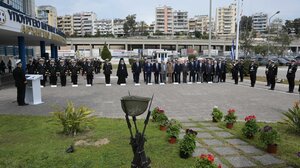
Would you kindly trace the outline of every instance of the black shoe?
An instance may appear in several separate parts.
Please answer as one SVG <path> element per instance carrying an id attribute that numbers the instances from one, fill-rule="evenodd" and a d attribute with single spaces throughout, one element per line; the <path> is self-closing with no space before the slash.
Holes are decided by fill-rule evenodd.
<path id="1" fill-rule="evenodd" d="M 286 93 L 293 93 L 293 91 L 289 91 Z"/>
<path id="2" fill-rule="evenodd" d="M 19 106 L 26 106 L 30 104 L 25 103 L 23 104 L 19 104 Z"/>
<path id="3" fill-rule="evenodd" d="M 270 88 L 269 90 L 274 90 L 274 88 Z"/>

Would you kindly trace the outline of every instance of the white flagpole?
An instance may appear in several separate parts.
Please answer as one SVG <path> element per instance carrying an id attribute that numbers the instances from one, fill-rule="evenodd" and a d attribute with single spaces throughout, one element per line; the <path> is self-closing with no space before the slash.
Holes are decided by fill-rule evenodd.
<path id="1" fill-rule="evenodd" d="M 210 0 L 210 4 L 209 17 L 209 49 L 208 50 L 209 54 L 209 58 L 211 58 L 211 45 L 212 31 L 212 27 L 211 22 L 212 24 L 211 20 L 212 22 L 212 0 Z"/>
<path id="2" fill-rule="evenodd" d="M 236 60 L 238 60 L 239 54 L 239 37 L 240 21 L 240 0 L 237 0 L 237 6 L 236 19 L 237 23 L 236 38 L 236 52 L 235 56 Z"/>

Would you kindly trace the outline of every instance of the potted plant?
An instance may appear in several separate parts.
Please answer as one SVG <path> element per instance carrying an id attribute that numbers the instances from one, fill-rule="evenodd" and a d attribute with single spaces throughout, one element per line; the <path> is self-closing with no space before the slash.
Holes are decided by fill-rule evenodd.
<path id="1" fill-rule="evenodd" d="M 158 108 L 160 107 L 155 107 L 157 108 L 154 108 L 151 114 L 152 116 L 152 122 L 157 122 L 157 116 L 161 115 L 161 114 L 165 113 L 163 109 Z"/>
<path id="2" fill-rule="evenodd" d="M 249 139 L 253 139 L 255 135 L 258 131 L 259 130 L 259 126 L 257 124 L 256 120 L 256 116 L 252 115 L 253 116 L 249 116 L 245 117 L 245 120 L 246 122 L 243 128 L 242 129 L 243 135 L 247 137 Z"/>
<path id="3" fill-rule="evenodd" d="M 179 121 L 172 119 L 171 119 L 168 126 L 167 130 L 167 134 L 169 139 L 168 138 L 169 143 L 173 144 L 176 143 L 176 139 L 178 138 L 180 131 L 180 130 L 182 127 Z"/>
<path id="4" fill-rule="evenodd" d="M 165 131 L 166 131 L 169 121 L 167 116 L 163 113 L 162 113 L 158 115 L 157 114 L 156 120 L 159 124 L 160 130 Z"/>
<path id="5" fill-rule="evenodd" d="M 220 110 L 219 109 L 216 105 L 213 109 L 212 116 L 213 123 L 214 122 L 218 122 L 222 120 L 223 116 L 223 112 Z"/>
<path id="6" fill-rule="evenodd" d="M 277 145 L 278 147 L 277 143 L 280 141 L 280 137 L 277 131 L 270 126 L 265 126 L 262 130 L 261 128 L 260 135 L 260 141 L 267 146 L 267 152 L 270 153 L 275 153 L 273 154 L 277 153 Z"/>
<path id="7" fill-rule="evenodd" d="M 235 110 L 234 109 L 230 109 L 229 108 L 228 113 L 229 114 L 225 115 L 224 120 L 226 123 L 226 127 L 230 129 L 234 128 L 233 127 L 233 125 L 236 121 L 237 117 L 235 114 Z"/>
<path id="8" fill-rule="evenodd" d="M 199 158 L 196 159 L 195 166 L 193 167 L 198 168 L 221 168 L 221 165 L 220 164 L 218 165 L 214 163 L 215 158 L 214 157 L 212 154 L 201 154 Z"/>
<path id="9" fill-rule="evenodd" d="M 197 132 L 194 131 L 190 129 L 188 129 L 187 128 L 186 133 L 184 137 L 182 141 L 181 139 L 179 146 L 180 150 L 180 157 L 185 159 L 191 156 L 194 151 L 196 147 L 196 139 L 195 141 L 197 133 Z"/>

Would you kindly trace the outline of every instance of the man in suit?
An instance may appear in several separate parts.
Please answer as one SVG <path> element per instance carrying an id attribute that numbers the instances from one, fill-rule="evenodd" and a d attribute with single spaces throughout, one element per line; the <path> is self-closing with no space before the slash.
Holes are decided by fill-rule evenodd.
<path id="1" fill-rule="evenodd" d="M 33 60 L 31 59 L 29 59 L 28 64 L 26 66 L 26 70 L 28 74 L 35 74 L 36 66 L 33 62 Z"/>
<path id="2" fill-rule="evenodd" d="M 227 69 L 225 60 L 223 60 L 221 61 L 220 70 L 220 82 L 226 82 L 226 69 Z"/>
<path id="3" fill-rule="evenodd" d="M 214 61 L 213 66 L 213 82 L 215 83 L 219 82 L 219 76 L 220 70 L 219 63 L 216 61 Z"/>
<path id="4" fill-rule="evenodd" d="M 206 72 L 205 70 L 206 74 L 206 78 L 207 82 L 212 82 L 213 69 L 213 65 L 211 64 L 211 60 L 208 60 L 206 66 Z"/>
<path id="5" fill-rule="evenodd" d="M 186 59 L 185 61 L 184 59 L 184 63 L 182 65 L 183 81 L 183 83 L 187 83 L 187 78 L 189 71 L 189 64 Z"/>
<path id="6" fill-rule="evenodd" d="M 175 82 L 180 83 L 181 83 L 181 69 L 182 71 L 181 65 L 177 59 L 176 61 L 174 69 L 175 81 Z"/>
<path id="7" fill-rule="evenodd" d="M 174 64 L 170 61 L 168 61 L 167 64 L 167 69 L 168 83 L 172 83 L 172 78 L 174 70 L 173 65 Z"/>
<path id="8" fill-rule="evenodd" d="M 297 69 L 297 65 L 295 64 L 295 60 L 292 60 L 290 63 L 290 64 L 287 71 L 287 75 L 286 75 L 289 85 L 289 91 L 287 92 L 292 93 L 293 93 L 295 84 L 295 76 Z"/>
<path id="9" fill-rule="evenodd" d="M 110 84 L 110 76 L 112 73 L 112 66 L 109 60 L 110 59 L 106 59 L 103 67 L 103 72 L 105 76 L 105 80 L 106 84 Z"/>
<path id="10" fill-rule="evenodd" d="M 162 64 L 158 63 L 157 59 L 153 65 L 153 70 L 154 74 L 155 84 L 159 84 L 159 74 L 161 70 L 161 65 Z"/>
<path id="11" fill-rule="evenodd" d="M 29 105 L 25 103 L 25 98 L 26 86 L 27 82 L 25 76 L 25 74 L 22 69 L 22 65 L 21 61 L 17 61 L 16 65 L 17 65 L 15 69 L 13 71 L 13 76 L 15 81 L 15 85 L 17 88 L 17 101 L 19 106 L 22 106 Z"/>
<path id="12" fill-rule="evenodd" d="M 146 84 L 151 83 L 151 77 L 152 69 L 152 65 L 150 61 L 148 60 L 147 60 L 144 66 L 144 69 L 146 77 Z"/>
<path id="13" fill-rule="evenodd" d="M 161 64 L 160 78 L 160 82 L 162 83 L 166 83 L 167 70 L 167 66 L 165 62 L 163 60 Z"/>
<path id="14" fill-rule="evenodd" d="M 189 64 L 189 70 L 190 74 L 189 78 L 189 82 L 195 82 L 196 68 L 196 64 L 194 60 L 195 59 L 191 59 L 190 63 Z"/>
<path id="15" fill-rule="evenodd" d="M 257 70 L 258 66 L 255 64 L 254 60 L 252 60 L 250 65 L 249 66 L 249 71 L 251 83 L 251 87 L 254 87 L 256 82 L 256 78 Z"/>
<path id="16" fill-rule="evenodd" d="M 274 61 L 271 61 L 271 64 L 268 69 L 268 73 L 271 87 L 269 90 L 274 90 L 276 82 L 276 80 L 278 69 L 277 65 L 275 65 Z"/>
<path id="17" fill-rule="evenodd" d="M 141 65 L 138 59 L 136 60 L 135 60 L 132 66 L 132 70 L 134 81 L 135 83 L 139 83 L 139 79 L 142 67 L 141 69 Z"/>

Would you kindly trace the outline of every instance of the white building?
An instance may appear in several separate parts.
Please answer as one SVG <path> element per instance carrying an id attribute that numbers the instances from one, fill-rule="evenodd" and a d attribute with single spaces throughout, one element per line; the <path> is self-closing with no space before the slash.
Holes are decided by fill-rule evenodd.
<path id="1" fill-rule="evenodd" d="M 74 34 L 74 27 L 73 16 L 71 15 L 64 15 L 66 16 L 61 16 L 57 18 L 57 27 L 67 35 L 69 36 Z"/>
<path id="2" fill-rule="evenodd" d="M 256 13 L 252 15 L 252 26 L 253 30 L 254 30 L 261 33 L 261 32 L 265 32 L 267 31 L 268 21 L 268 14 L 262 13 L 262 12 L 260 13 Z"/>
<path id="3" fill-rule="evenodd" d="M 73 19 L 74 33 L 77 32 L 75 33 L 79 36 L 91 35 L 95 35 L 96 32 L 94 28 L 95 22 L 97 19 L 97 15 L 93 12 L 84 12 L 80 13 L 77 13 L 73 14 Z"/>
<path id="4" fill-rule="evenodd" d="M 33 17 L 35 17 L 35 0 L 0 0 L 0 1 L 13 7 L 13 8 Z"/>
<path id="5" fill-rule="evenodd" d="M 284 24 L 282 19 L 278 18 L 276 18 L 271 22 L 270 27 L 270 32 L 273 33 L 278 33 L 282 31 L 283 27 Z"/>
<path id="6" fill-rule="evenodd" d="M 101 20 L 96 20 L 94 24 L 94 33 L 95 31 L 97 35 L 98 31 L 99 31 L 100 36 L 101 35 L 106 35 L 113 34 L 113 29 L 112 24 L 113 26 L 113 20 L 107 19 L 103 19 Z"/>
<path id="7" fill-rule="evenodd" d="M 36 12 L 36 18 L 45 23 L 54 27 L 57 27 L 57 11 L 55 7 L 48 5 L 44 5 L 46 6 L 38 6 Z"/>
<path id="8" fill-rule="evenodd" d="M 125 21 L 127 20 L 124 19 L 115 19 L 113 20 L 112 29 L 112 34 L 116 36 L 124 36 L 125 32 L 124 34 L 124 29 L 123 29 Z"/>
<path id="9" fill-rule="evenodd" d="M 173 14 L 173 23 L 174 21 L 173 27 L 174 25 L 173 32 L 175 34 L 180 34 L 178 33 L 187 34 L 188 32 L 188 13 L 187 11 L 183 11 L 177 10 L 179 11 L 174 11 Z"/>
<path id="10" fill-rule="evenodd" d="M 189 32 L 194 33 L 192 32 L 198 31 L 202 33 L 202 34 L 205 33 L 209 33 L 209 16 L 207 15 L 198 15 L 193 18 L 190 18 L 189 21 Z M 211 25 L 212 27 L 212 32 L 216 31 L 215 30 L 215 22 L 213 17 L 212 19 Z"/>
<path id="11" fill-rule="evenodd" d="M 216 26 L 215 24 L 216 33 L 220 35 L 234 35 L 236 32 L 236 4 L 232 4 L 228 7 L 222 7 L 217 9 L 216 14 Z"/>
<path id="12" fill-rule="evenodd" d="M 173 32 L 173 15 L 172 8 L 169 6 L 164 6 L 162 7 L 157 7 L 156 9 L 155 18 L 155 26 L 154 30 L 157 34 L 157 32 L 162 32 L 164 34 L 172 34 Z"/>

